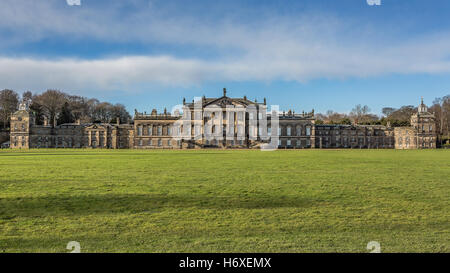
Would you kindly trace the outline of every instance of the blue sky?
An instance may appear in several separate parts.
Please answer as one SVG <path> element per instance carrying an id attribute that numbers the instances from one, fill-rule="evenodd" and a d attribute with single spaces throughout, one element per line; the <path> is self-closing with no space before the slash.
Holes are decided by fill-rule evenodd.
<path id="1" fill-rule="evenodd" d="M 262 100 L 266 96 L 269 104 L 276 104 L 285 110 L 325 112 L 330 109 L 341 112 L 348 112 L 357 104 L 366 104 L 377 114 L 386 106 L 418 105 L 421 95 L 429 105 L 435 98 L 450 94 L 450 1 L 381 0 L 381 6 L 368 6 L 365 0 L 323 0 L 267 1 L 263 0 L 217 1 L 81 0 L 81 6 L 68 6 L 65 0 L 2 0 L 0 12 L 0 89 L 11 88 L 20 93 L 27 90 L 39 93 L 52 87 L 67 92 L 125 104 L 129 110 L 149 111 L 153 108 L 161 109 L 179 104 L 184 96 L 188 100 L 204 95 L 211 97 L 220 96 L 225 86 L 231 96 Z"/>

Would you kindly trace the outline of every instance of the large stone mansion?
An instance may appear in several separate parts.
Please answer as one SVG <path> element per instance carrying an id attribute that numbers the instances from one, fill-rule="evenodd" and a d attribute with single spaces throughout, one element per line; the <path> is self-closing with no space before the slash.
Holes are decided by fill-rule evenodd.
<path id="1" fill-rule="evenodd" d="M 370 148 L 403 149 L 436 148 L 435 116 L 430 113 L 422 101 L 416 114 L 411 117 L 411 127 L 395 127 L 376 125 L 333 125 L 315 124 L 314 110 L 308 113 L 282 112 L 270 112 L 261 119 L 261 114 L 266 112 L 266 99 L 261 103 L 246 98 L 229 98 L 224 88 L 223 96 L 216 98 L 203 98 L 188 104 L 183 98 L 183 111 L 157 113 L 155 109 L 149 114 L 135 111 L 134 120 L 130 124 L 110 123 L 92 123 L 84 124 L 77 122 L 52 126 L 48 124 L 36 125 L 33 115 L 29 110 L 26 104 L 22 103 L 17 111 L 11 116 L 10 148 L 85 148 L 136 149 L 188 149 L 211 148 L 256 148 L 270 140 L 270 136 L 277 136 L 277 148 L 284 149 L 325 148 Z M 213 119 L 216 113 L 232 119 L 222 122 L 222 129 L 217 129 Z M 278 117 L 277 122 L 277 132 L 271 130 L 275 115 Z M 261 129 L 264 122 L 268 137 L 264 138 Z M 184 137 L 174 137 L 174 131 L 178 131 Z M 257 120 L 251 117 L 258 114 Z"/>

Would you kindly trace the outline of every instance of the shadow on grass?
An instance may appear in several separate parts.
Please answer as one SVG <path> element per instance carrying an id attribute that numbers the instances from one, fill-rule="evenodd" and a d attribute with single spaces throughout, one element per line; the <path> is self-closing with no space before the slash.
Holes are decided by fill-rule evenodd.
<path id="1" fill-rule="evenodd" d="M 287 207 L 302 208 L 306 208 L 316 206 L 325 201 L 319 200 L 306 199 L 298 197 L 276 196 L 231 196 L 227 197 L 215 196 L 202 196 L 139 194 L 106 194 L 104 195 L 52 196 L 17 198 L 0 198 L 0 219 L 5 220 L 13 219 L 17 217 L 51 216 L 62 215 L 86 215 L 98 213 L 102 214 L 113 213 L 126 213 L 157 212 L 167 208 L 174 209 L 194 208 L 205 209 L 266 209 Z"/>

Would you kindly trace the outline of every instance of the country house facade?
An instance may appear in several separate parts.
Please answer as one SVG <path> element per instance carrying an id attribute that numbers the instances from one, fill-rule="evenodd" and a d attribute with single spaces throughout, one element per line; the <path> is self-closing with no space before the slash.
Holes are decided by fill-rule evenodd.
<path id="1" fill-rule="evenodd" d="M 316 124 L 314 111 L 298 113 L 291 111 L 267 111 L 266 99 L 261 103 L 249 100 L 245 96 L 241 98 L 228 98 L 225 88 L 221 98 L 202 98 L 187 104 L 184 98 L 182 106 L 178 111 L 158 113 L 155 109 L 149 114 L 135 111 L 132 124 L 108 123 L 70 123 L 53 126 L 48 124 L 36 125 L 34 116 L 25 103 L 21 104 L 18 111 L 11 116 L 10 148 L 98 148 L 121 149 L 189 149 L 214 148 L 256 148 L 277 138 L 275 146 L 280 149 L 336 148 L 399 149 L 436 148 L 435 116 L 429 112 L 422 100 L 417 113 L 411 117 L 411 127 L 395 127 L 376 125 L 338 125 Z"/>

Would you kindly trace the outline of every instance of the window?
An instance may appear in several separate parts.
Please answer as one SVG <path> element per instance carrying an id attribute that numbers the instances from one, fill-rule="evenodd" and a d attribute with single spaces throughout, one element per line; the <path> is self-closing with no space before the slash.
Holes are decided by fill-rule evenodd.
<path id="1" fill-rule="evenodd" d="M 157 135 L 160 136 L 162 135 L 162 126 L 158 126 L 157 131 Z"/>
<path id="2" fill-rule="evenodd" d="M 287 146 L 291 146 L 291 140 L 289 138 L 287 141 Z"/>
<path id="3" fill-rule="evenodd" d="M 270 137 L 272 132 L 271 131 L 271 127 L 268 127 L 268 134 Z"/>
<path id="4" fill-rule="evenodd" d="M 142 126 L 139 126 L 138 129 L 138 136 L 142 136 Z"/>
<path id="5" fill-rule="evenodd" d="M 195 126 L 194 128 L 195 132 L 195 136 L 200 136 L 201 134 L 201 126 Z"/>
<path id="6" fill-rule="evenodd" d="M 168 142 L 168 146 L 170 146 L 171 148 L 172 144 L 171 140 L 168 140 L 167 144 Z"/>
<path id="7" fill-rule="evenodd" d="M 238 125 L 238 136 L 244 136 L 245 132 L 244 131 L 244 126 L 242 125 Z"/>
<path id="8" fill-rule="evenodd" d="M 306 127 L 306 135 L 309 136 L 311 135 L 311 127 Z"/>
<path id="9" fill-rule="evenodd" d="M 291 127 L 289 127 L 291 126 L 287 127 L 287 136 L 291 136 Z"/>
<path id="10" fill-rule="evenodd" d="M 161 147 L 162 145 L 162 140 L 160 139 L 158 139 L 158 147 Z"/>
<path id="11" fill-rule="evenodd" d="M 301 127 L 297 127 L 297 136 L 301 136 Z"/>
<path id="12" fill-rule="evenodd" d="M 301 146 L 301 140 L 297 140 L 296 142 L 296 146 L 299 147 Z"/>
<path id="13" fill-rule="evenodd" d="M 280 126 L 278 129 L 278 136 L 281 136 L 282 134 L 282 129 Z"/>
<path id="14" fill-rule="evenodd" d="M 147 130 L 148 135 L 151 136 L 152 134 L 153 127 L 154 126 L 150 125 Z"/>
<path id="15" fill-rule="evenodd" d="M 281 146 L 282 144 L 281 139 L 279 139 L 278 142 L 278 146 Z"/>
<path id="16" fill-rule="evenodd" d="M 167 128 L 167 133 L 169 136 L 173 133 L 172 132 L 170 124 Z"/>
<path id="17" fill-rule="evenodd" d="M 143 146 L 143 140 L 141 138 L 139 141 L 139 146 Z"/>
<path id="18" fill-rule="evenodd" d="M 151 138 L 148 143 L 149 146 L 152 146 L 153 144 L 153 142 Z"/>
<path id="19" fill-rule="evenodd" d="M 429 131 L 432 132 L 433 130 L 433 126 L 431 124 L 429 127 Z"/>

